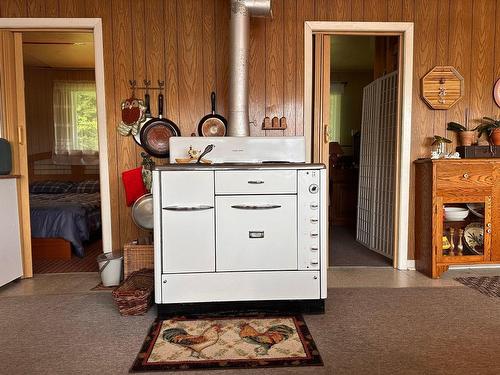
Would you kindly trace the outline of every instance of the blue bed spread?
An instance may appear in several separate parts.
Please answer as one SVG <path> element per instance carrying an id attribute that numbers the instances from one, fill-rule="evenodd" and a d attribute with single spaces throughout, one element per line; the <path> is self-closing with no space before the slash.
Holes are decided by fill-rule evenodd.
<path id="1" fill-rule="evenodd" d="M 58 237 L 63 238 L 71 243 L 73 251 L 77 256 L 81 257 L 85 256 L 84 251 L 83 242 L 89 240 L 92 233 L 100 228 L 101 224 L 100 205 L 100 193 L 63 193 L 61 194 L 30 194 L 30 203 L 31 231 L 32 237 Z"/>

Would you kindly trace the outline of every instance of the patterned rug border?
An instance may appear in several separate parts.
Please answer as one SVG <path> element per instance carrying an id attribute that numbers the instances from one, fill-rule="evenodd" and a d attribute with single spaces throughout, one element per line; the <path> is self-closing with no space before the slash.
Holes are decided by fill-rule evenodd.
<path id="1" fill-rule="evenodd" d="M 172 371 L 195 370 L 244 369 L 256 368 L 289 367 L 316 366 L 323 366 L 323 361 L 312 336 L 302 315 L 298 314 L 286 315 L 277 314 L 269 315 L 262 314 L 240 315 L 237 314 L 232 316 L 202 315 L 194 315 L 174 317 L 166 319 L 156 319 L 153 323 L 135 360 L 129 372 L 131 373 L 138 372 Z M 206 360 L 202 362 L 176 362 L 156 364 L 149 364 L 145 363 L 149 356 L 158 337 L 161 330 L 162 322 L 166 320 L 190 320 L 199 319 L 219 321 L 221 320 L 244 319 L 257 319 L 259 318 L 264 319 L 285 318 L 289 318 L 293 319 L 305 351 L 309 357 L 303 358 L 284 358 L 253 360 L 242 359 L 226 360 Z"/>
<path id="2" fill-rule="evenodd" d="M 500 276 L 472 276 L 468 277 L 458 277 L 453 279 L 459 282 L 464 285 L 486 296 L 491 297 L 500 297 Z"/>

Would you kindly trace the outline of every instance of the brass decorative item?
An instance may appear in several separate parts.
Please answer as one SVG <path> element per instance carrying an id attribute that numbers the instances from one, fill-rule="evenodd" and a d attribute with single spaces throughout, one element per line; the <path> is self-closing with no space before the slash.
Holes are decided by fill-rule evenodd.
<path id="1" fill-rule="evenodd" d="M 463 238 L 464 231 L 463 229 L 459 229 L 458 232 L 459 237 L 459 241 L 457 247 L 458 252 L 457 253 L 458 256 L 462 256 L 463 254 L 463 242 L 462 238 Z"/>
<path id="2" fill-rule="evenodd" d="M 451 228 L 449 229 L 450 233 L 450 241 L 449 256 L 455 256 L 454 250 L 455 248 L 454 239 L 454 235 L 455 229 L 453 228 Z"/>

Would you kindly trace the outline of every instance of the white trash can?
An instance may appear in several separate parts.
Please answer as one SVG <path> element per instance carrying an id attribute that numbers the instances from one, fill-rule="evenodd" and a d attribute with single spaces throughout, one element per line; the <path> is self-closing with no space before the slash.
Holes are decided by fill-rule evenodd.
<path id="1" fill-rule="evenodd" d="M 100 274 L 103 286 L 115 286 L 120 284 L 122 278 L 123 260 L 123 254 L 120 252 L 108 252 L 106 253 L 100 254 L 97 258 L 99 269 L 99 274 Z"/>

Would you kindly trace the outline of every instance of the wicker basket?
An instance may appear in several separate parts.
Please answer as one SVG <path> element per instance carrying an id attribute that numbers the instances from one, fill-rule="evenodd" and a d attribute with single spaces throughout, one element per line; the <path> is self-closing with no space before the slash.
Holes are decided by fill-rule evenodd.
<path id="1" fill-rule="evenodd" d="M 148 238 L 144 238 L 124 245 L 124 278 L 126 278 L 133 272 L 140 270 L 144 268 L 150 269 L 154 269 L 154 254 L 152 241 Z"/>
<path id="2" fill-rule="evenodd" d="M 153 271 L 148 269 L 142 269 L 142 270 L 134 272 L 117 288 L 112 293 L 115 302 L 121 315 L 144 315 L 153 301 L 154 279 Z"/>

